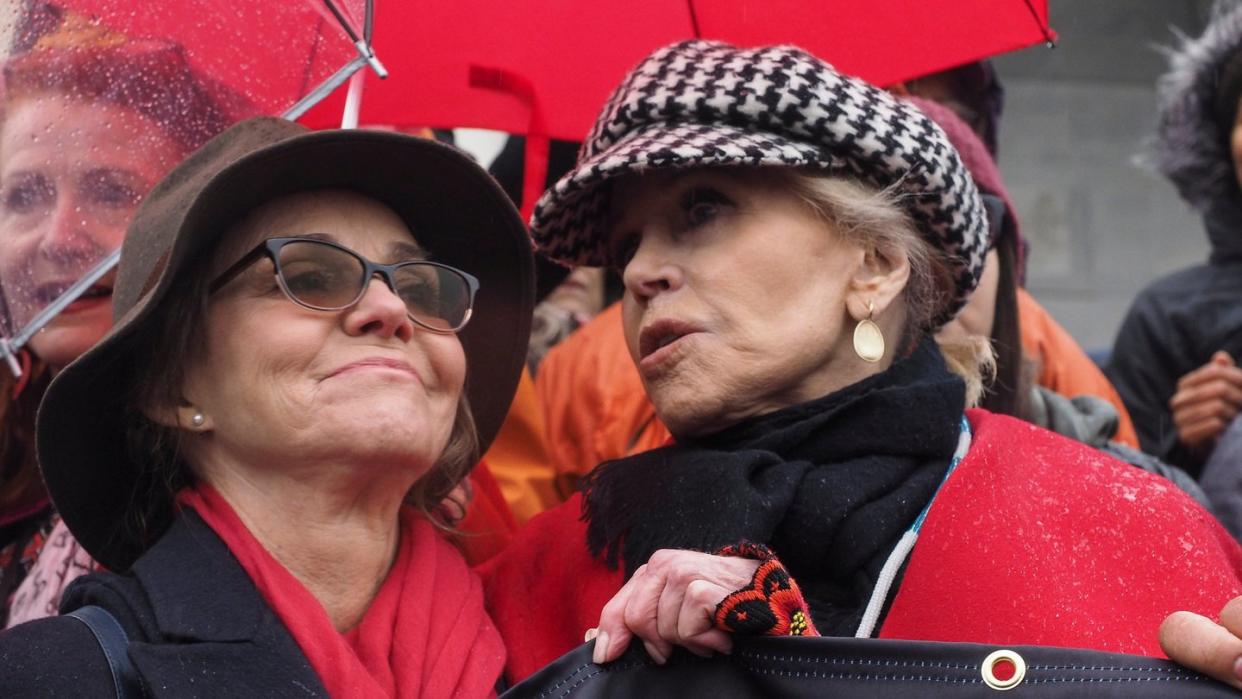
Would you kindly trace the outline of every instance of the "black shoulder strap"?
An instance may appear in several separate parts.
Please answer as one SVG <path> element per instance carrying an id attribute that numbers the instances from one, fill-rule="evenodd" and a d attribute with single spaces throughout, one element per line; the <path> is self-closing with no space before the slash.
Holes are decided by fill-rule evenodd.
<path id="1" fill-rule="evenodd" d="M 89 628 L 101 647 L 110 669 L 118 699 L 139 699 L 145 695 L 141 681 L 132 663 L 128 653 L 129 640 L 123 628 L 113 615 L 99 606 L 84 606 L 65 615 L 79 620 Z"/>

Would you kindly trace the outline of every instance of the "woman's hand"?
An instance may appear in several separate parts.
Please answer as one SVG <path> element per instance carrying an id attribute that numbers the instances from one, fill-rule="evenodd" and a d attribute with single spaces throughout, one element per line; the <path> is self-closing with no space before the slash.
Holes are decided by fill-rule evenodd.
<path id="1" fill-rule="evenodd" d="M 1211 447 L 1242 409 L 1242 371 L 1227 352 L 1217 351 L 1207 364 L 1186 374 L 1178 382 L 1177 389 L 1169 404 L 1180 442 L 1192 450 L 1200 452 Z"/>
<path id="2" fill-rule="evenodd" d="M 602 610 L 593 658 L 596 663 L 610 662 L 620 657 L 634 636 L 640 637 L 653 661 L 663 665 L 675 646 L 679 645 L 698 655 L 707 656 L 713 651 L 729 654 L 733 646 L 730 634 L 714 628 L 713 620 L 717 606 L 726 596 L 750 584 L 761 561 L 744 558 L 718 556 L 690 551 L 664 549 L 653 554 L 647 564 L 639 567 L 631 578 Z"/>
<path id="3" fill-rule="evenodd" d="M 1185 611 L 1176 612 L 1167 617 L 1160 626 L 1159 635 L 1162 648 L 1170 658 L 1182 665 L 1215 678 L 1238 689 L 1242 689 L 1242 597 L 1237 597 L 1225 604 L 1220 615 L 1220 625 L 1201 615 Z"/>

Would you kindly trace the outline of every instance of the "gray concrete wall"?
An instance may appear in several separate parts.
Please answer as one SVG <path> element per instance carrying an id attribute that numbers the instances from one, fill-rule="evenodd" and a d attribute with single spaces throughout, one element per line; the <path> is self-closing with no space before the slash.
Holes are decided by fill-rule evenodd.
<path id="1" fill-rule="evenodd" d="M 1037 47 L 998 58 L 996 64 L 1008 94 L 1000 135 L 1000 164 L 1019 211 L 1023 233 L 1032 244 L 1027 287 L 1087 349 L 1109 348 L 1133 296 L 1151 280 L 1207 257 L 1207 244 L 1200 222 L 1165 180 L 1142 170 L 1132 162 L 1154 129 L 1155 81 L 1167 64 L 1155 46 L 1173 44 L 1172 26 L 1193 34 L 1200 32 L 1207 15 L 1208 0 L 1050 0 L 1051 22 L 1062 38 L 1056 49 Z"/>

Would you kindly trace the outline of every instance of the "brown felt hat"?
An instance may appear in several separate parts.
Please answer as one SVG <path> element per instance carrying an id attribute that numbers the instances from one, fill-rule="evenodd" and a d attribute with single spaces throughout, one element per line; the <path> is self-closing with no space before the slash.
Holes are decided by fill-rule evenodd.
<path id="1" fill-rule="evenodd" d="M 524 362 L 533 307 L 532 255 L 525 227 L 513 205 L 492 178 L 465 153 L 434 141 L 380 131 L 312 131 L 283 119 L 265 117 L 243 121 L 206 144 L 163 179 L 144 200 L 127 232 L 113 295 L 115 325 L 105 338 L 58 374 L 46 392 L 37 419 L 38 457 L 50 495 L 72 533 L 95 559 L 112 570 L 127 570 L 150 542 L 138 541 L 124 524 L 136 494 L 160 487 L 157 474 L 126 446 L 126 424 L 136 407 L 127 404 L 141 367 L 132 365 L 136 349 L 147 344 L 175 280 L 194 265 L 207 263 L 222 234 L 251 210 L 271 200 L 294 193 L 320 189 L 346 189 L 375 199 L 395 210 L 437 260 L 458 267 L 481 280 L 470 324 L 459 334 L 467 360 L 467 395 L 475 417 L 483 450 L 491 443 L 508 411 Z"/>

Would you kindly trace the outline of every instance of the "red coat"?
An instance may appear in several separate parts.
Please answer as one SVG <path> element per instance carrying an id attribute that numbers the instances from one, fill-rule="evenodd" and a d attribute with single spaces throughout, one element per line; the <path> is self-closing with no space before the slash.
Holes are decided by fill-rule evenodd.
<path id="1" fill-rule="evenodd" d="M 1215 617 L 1226 601 L 1242 593 L 1242 549 L 1210 515 L 1168 481 L 1116 461 L 1091 448 L 1020 421 L 974 409 L 967 414 L 975 432 L 971 449 L 942 489 L 930 511 L 879 636 L 885 638 L 1075 647 L 1161 657 L 1157 636 L 1158 624 L 1171 612 L 1184 609 Z M 590 556 L 585 543 L 586 525 L 579 520 L 582 499 L 576 497 L 530 521 L 507 550 L 482 570 L 489 608 L 510 653 L 505 675 L 518 681 L 582 642 L 585 631 L 597 624 L 601 609 L 623 584 L 623 576 Z"/>

